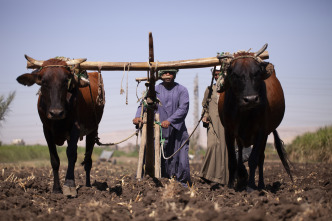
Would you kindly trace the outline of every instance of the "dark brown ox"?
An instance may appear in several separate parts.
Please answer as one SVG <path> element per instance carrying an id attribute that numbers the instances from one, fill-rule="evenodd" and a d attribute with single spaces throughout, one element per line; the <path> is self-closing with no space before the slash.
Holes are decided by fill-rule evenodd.
<path id="1" fill-rule="evenodd" d="M 280 83 L 276 76 L 273 65 L 267 62 L 263 62 L 258 56 L 265 51 L 267 44 L 257 53 L 241 52 L 231 55 L 219 56 L 226 64 L 226 75 L 224 83 L 224 92 L 220 94 L 219 102 L 218 106 L 220 118 L 225 129 L 225 136 L 229 157 L 229 186 L 233 188 L 237 177 L 237 188 L 243 188 L 248 184 L 248 190 L 257 189 L 255 182 L 255 172 L 258 165 L 259 173 L 258 189 L 264 188 L 263 167 L 265 155 L 264 153 L 268 135 L 272 132 L 274 136 L 275 144 L 278 154 L 289 176 L 292 178 L 285 150 L 276 130 L 283 118 L 285 109 L 285 104 L 283 91 Z M 242 148 L 253 145 L 253 149 L 248 162 L 249 168 L 249 180 L 247 181 L 248 175 L 242 160 Z M 237 162 L 236 163 L 235 140 L 239 150 Z"/>
<path id="2" fill-rule="evenodd" d="M 104 107 L 104 103 L 97 103 L 98 91 L 104 94 L 101 76 L 98 72 L 88 73 L 89 80 L 77 76 L 74 72 L 75 68 L 87 59 L 78 59 L 67 61 L 56 59 L 52 59 L 45 61 L 38 61 L 26 56 L 25 56 L 28 61 L 36 66 L 41 67 L 30 74 L 24 74 L 18 77 L 17 81 L 21 84 L 28 86 L 36 84 L 41 86 L 38 102 L 38 112 L 43 125 L 43 129 L 50 153 L 50 159 L 53 171 L 54 179 L 53 192 L 58 193 L 62 192 L 59 179 L 59 170 L 60 162 L 57 151 L 56 145 L 62 146 L 66 140 L 68 144 L 66 152 L 68 160 L 68 166 L 63 189 L 63 194 L 74 197 L 77 195 L 75 181 L 74 172 L 75 164 L 77 160 L 77 141 L 81 138 L 86 135 L 86 148 L 85 157 L 83 163 L 86 173 L 86 186 L 91 186 L 90 179 L 90 173 L 92 165 L 92 161 L 91 157 L 96 138 L 98 134 L 98 125 L 102 117 Z"/>

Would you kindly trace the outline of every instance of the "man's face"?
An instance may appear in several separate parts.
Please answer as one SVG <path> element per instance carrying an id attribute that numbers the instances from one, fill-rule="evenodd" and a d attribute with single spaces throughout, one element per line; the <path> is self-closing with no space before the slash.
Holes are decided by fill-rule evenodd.
<path id="1" fill-rule="evenodd" d="M 175 78 L 174 73 L 170 72 L 167 72 L 162 75 L 163 82 L 169 83 L 173 81 L 174 81 L 174 76 Z"/>
<path id="2" fill-rule="evenodd" d="M 216 70 L 214 74 L 214 79 L 217 81 L 221 72 Z"/>

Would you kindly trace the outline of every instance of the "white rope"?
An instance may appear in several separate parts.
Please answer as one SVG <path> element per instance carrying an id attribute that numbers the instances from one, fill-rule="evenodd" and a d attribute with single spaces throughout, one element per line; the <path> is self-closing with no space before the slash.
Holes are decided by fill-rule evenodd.
<path id="1" fill-rule="evenodd" d="M 127 75 L 126 90 L 126 105 L 128 105 L 128 77 L 130 69 L 131 63 L 129 63 L 128 66 Z"/>
<path id="2" fill-rule="evenodd" d="M 128 78 L 130 69 L 131 63 L 127 63 L 129 64 L 124 64 L 124 69 L 123 76 L 121 81 L 121 85 L 120 94 L 123 94 L 125 92 L 122 86 L 123 81 L 126 71 L 126 66 L 128 66 L 127 74 L 126 89 L 126 105 L 128 105 Z"/>
<path id="3" fill-rule="evenodd" d="M 120 94 L 121 96 L 124 92 L 124 90 L 122 86 L 123 79 L 125 75 L 126 65 L 125 63 L 124 65 L 124 69 L 123 76 L 121 81 L 121 85 Z"/>

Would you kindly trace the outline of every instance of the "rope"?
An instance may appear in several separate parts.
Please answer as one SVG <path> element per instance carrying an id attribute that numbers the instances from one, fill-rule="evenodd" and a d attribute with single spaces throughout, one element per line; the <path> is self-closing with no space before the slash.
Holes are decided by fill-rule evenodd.
<path id="1" fill-rule="evenodd" d="M 130 69 L 131 63 L 129 63 L 128 66 L 127 76 L 126 89 L 126 105 L 128 105 L 128 77 Z"/>
<path id="2" fill-rule="evenodd" d="M 98 72 L 101 74 L 102 65 L 101 62 L 98 62 Z"/>
<path id="3" fill-rule="evenodd" d="M 124 90 L 122 86 L 123 81 L 125 74 L 126 68 L 126 64 L 124 64 L 124 70 L 121 82 L 120 94 L 121 96 L 124 92 Z"/>
<path id="4" fill-rule="evenodd" d="M 140 101 L 142 97 L 140 99 L 138 96 L 138 92 L 137 94 L 138 90 L 138 87 L 141 81 L 138 81 L 137 84 L 136 88 L 136 92 L 137 102 L 139 102 Z"/>
<path id="5" fill-rule="evenodd" d="M 164 144 L 165 140 L 166 139 L 162 138 L 162 128 L 160 128 L 160 132 L 161 132 L 160 134 L 162 155 L 165 160 L 167 160 L 171 158 L 179 152 L 190 139 L 191 137 L 194 133 L 202 120 L 203 117 L 205 113 L 205 110 L 204 110 L 201 117 L 193 131 L 187 139 L 181 146 L 178 150 L 177 150 L 171 155 L 167 157 L 165 156 L 164 149 Z M 161 123 L 159 122 L 154 122 L 157 124 L 161 127 Z"/>
<path id="6" fill-rule="evenodd" d="M 110 146 L 122 143 L 122 142 L 126 141 L 135 135 L 138 136 L 139 129 L 138 131 L 138 128 L 135 132 L 128 137 L 118 142 L 112 143 L 105 143 L 105 144 L 100 142 L 99 140 L 101 139 L 98 137 L 95 138 L 95 143 L 99 146 Z"/>
<path id="7" fill-rule="evenodd" d="M 44 66 L 41 66 L 40 69 L 50 67 L 70 67 L 67 65 L 48 65 Z"/>
<path id="8" fill-rule="evenodd" d="M 122 86 L 123 81 L 126 71 L 126 66 L 128 66 L 126 84 L 126 105 L 128 105 L 128 77 L 130 69 L 131 63 L 127 63 L 129 64 L 124 64 L 124 69 L 123 76 L 121 81 L 121 85 L 120 94 L 123 94 L 125 92 Z"/>
<path id="9" fill-rule="evenodd" d="M 154 105 L 149 105 L 146 100 L 147 99 L 142 99 L 142 110 L 144 107 L 151 110 L 155 110 Z"/>

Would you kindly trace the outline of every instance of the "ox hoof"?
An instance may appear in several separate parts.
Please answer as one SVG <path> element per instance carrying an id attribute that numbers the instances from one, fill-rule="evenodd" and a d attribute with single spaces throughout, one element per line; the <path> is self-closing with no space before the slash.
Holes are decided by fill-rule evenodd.
<path id="1" fill-rule="evenodd" d="M 63 186 L 63 195 L 64 195 L 68 197 L 74 198 L 77 197 L 77 192 L 75 184 L 75 181 L 73 180 L 66 180 Z"/>
<path id="2" fill-rule="evenodd" d="M 71 187 L 64 185 L 63 188 L 63 195 L 64 195 L 68 197 L 73 198 L 77 197 L 77 194 L 76 187 Z"/>

